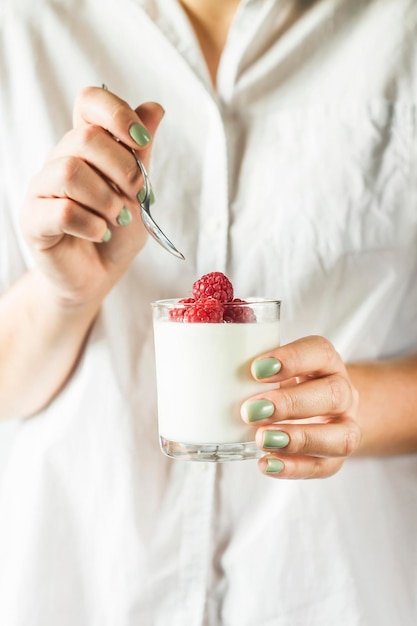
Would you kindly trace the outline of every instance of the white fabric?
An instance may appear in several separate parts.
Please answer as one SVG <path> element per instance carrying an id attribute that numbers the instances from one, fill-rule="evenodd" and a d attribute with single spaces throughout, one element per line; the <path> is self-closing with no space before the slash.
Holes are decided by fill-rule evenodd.
<path id="1" fill-rule="evenodd" d="M 18 227 L 18 210 L 28 178 L 39 169 L 48 152 L 70 126 L 73 98 L 84 85 L 105 83 L 133 106 L 147 100 L 159 101 L 167 111 L 155 141 L 151 170 L 157 220 L 187 258 L 185 263 L 168 256 L 152 239 L 107 299 L 76 373 L 57 399 L 41 414 L 21 424 L 2 484 L 0 504 L 0 622 L 1 626 L 411 626 L 417 623 L 417 457 L 350 460 L 337 475 L 324 481 L 279 481 L 262 477 L 253 461 L 214 466 L 170 461 L 158 451 L 150 300 L 186 295 L 191 284 L 202 272 L 226 271 L 241 296 L 259 295 L 282 298 L 282 341 L 317 332 L 328 337 L 347 360 L 412 352 L 417 346 L 417 219 L 416 188 L 417 5 L 414 0 L 252 0 L 241 4 L 220 63 L 217 94 L 213 90 L 192 31 L 175 0 L 0 0 L 0 290 L 5 290 L 32 262 Z"/>

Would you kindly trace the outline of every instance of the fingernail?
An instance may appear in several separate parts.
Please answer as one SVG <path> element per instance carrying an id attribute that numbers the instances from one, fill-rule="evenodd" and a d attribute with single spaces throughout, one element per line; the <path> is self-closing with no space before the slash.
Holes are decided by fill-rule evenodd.
<path id="1" fill-rule="evenodd" d="M 284 464 L 281 460 L 272 458 L 268 458 L 266 464 L 265 472 L 269 474 L 276 474 L 281 472 L 284 468 Z"/>
<path id="2" fill-rule="evenodd" d="M 138 192 L 137 197 L 140 203 L 144 201 L 146 194 L 146 188 L 142 187 L 140 191 Z M 151 188 L 149 194 L 150 192 L 149 199 L 150 205 L 154 204 L 155 200 L 155 196 L 152 188 Z"/>
<path id="3" fill-rule="evenodd" d="M 129 225 L 132 221 L 132 215 L 130 211 L 125 207 L 123 207 L 123 208 L 117 217 L 116 220 L 121 226 L 125 226 Z"/>
<path id="4" fill-rule="evenodd" d="M 273 403 L 268 400 L 262 399 L 259 400 L 249 401 L 243 404 L 243 409 L 249 422 L 253 422 L 262 420 L 267 418 L 273 415 L 275 408 Z"/>
<path id="5" fill-rule="evenodd" d="M 146 146 L 150 142 L 152 138 L 151 134 L 147 131 L 145 127 L 138 123 L 133 123 L 129 129 L 129 133 L 133 140 L 141 147 Z"/>
<path id="6" fill-rule="evenodd" d="M 108 242 L 111 239 L 112 233 L 110 229 L 108 228 L 107 228 L 102 238 L 103 243 L 104 242 Z"/>
<path id="7" fill-rule="evenodd" d="M 278 373 L 282 366 L 281 362 L 277 359 L 272 357 L 261 359 L 253 362 L 253 371 L 257 379 L 261 379 L 270 377 Z"/>
<path id="8" fill-rule="evenodd" d="M 271 449 L 282 448 L 288 445 L 289 441 L 289 437 L 287 433 L 280 431 L 266 430 L 263 434 L 263 440 L 262 447 L 264 448 Z"/>

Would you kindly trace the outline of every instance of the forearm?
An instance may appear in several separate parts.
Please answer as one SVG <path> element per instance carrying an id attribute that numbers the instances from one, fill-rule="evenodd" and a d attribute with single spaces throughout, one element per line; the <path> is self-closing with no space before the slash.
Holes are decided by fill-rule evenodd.
<path id="1" fill-rule="evenodd" d="M 359 390 L 359 421 L 362 432 L 361 443 L 357 454 L 361 456 L 371 456 L 405 454 L 417 452 L 417 355 L 407 357 L 381 361 L 357 363 L 348 366 L 348 371 L 354 386 Z"/>
<path id="2" fill-rule="evenodd" d="M 99 308 L 99 304 L 90 302 L 88 306 L 68 306 L 54 298 L 48 289 L 48 285 L 38 273 L 34 271 L 23 276 L 0 300 L 0 418 L 13 416 L 24 417 L 34 414 L 46 405 L 58 392 L 69 378 L 81 353 L 89 331 Z"/>

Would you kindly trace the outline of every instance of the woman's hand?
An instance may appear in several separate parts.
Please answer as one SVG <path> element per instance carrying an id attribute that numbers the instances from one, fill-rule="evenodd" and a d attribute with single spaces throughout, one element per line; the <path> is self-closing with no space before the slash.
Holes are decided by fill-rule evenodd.
<path id="1" fill-rule="evenodd" d="M 358 422 L 358 393 L 352 384 L 343 361 L 330 342 L 319 336 L 310 336 L 278 348 L 255 360 L 252 365 L 252 374 L 260 382 L 279 383 L 279 388 L 250 398 L 242 406 L 242 417 L 246 422 L 260 425 L 256 435 L 257 444 L 267 454 L 258 461 L 260 470 L 269 476 L 284 478 L 324 478 L 332 475 L 340 469 L 345 459 L 357 450 L 361 439 L 361 433 Z"/>
<path id="2" fill-rule="evenodd" d="M 73 129 L 67 133 L 52 152 L 43 168 L 31 182 L 22 211 L 23 229 L 48 288 L 63 303 L 78 304 L 101 301 L 125 271 L 146 240 L 147 234 L 140 218 L 137 195 L 143 186 L 141 175 L 133 154 L 114 138 L 134 149 L 147 167 L 149 162 L 152 138 L 163 116 L 163 108 L 155 103 L 142 104 L 135 112 L 128 104 L 104 89 L 91 87 L 80 92 L 75 104 Z"/>

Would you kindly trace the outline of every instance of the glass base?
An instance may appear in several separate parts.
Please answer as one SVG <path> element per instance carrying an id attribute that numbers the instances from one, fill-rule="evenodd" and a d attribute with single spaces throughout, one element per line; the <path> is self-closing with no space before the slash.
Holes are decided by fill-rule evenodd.
<path id="1" fill-rule="evenodd" d="M 160 446 L 163 453 L 171 458 L 189 461 L 206 462 L 223 462 L 258 459 L 264 454 L 257 446 L 255 442 L 211 444 L 201 444 L 183 443 L 167 440 L 160 436 Z"/>

